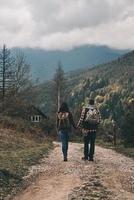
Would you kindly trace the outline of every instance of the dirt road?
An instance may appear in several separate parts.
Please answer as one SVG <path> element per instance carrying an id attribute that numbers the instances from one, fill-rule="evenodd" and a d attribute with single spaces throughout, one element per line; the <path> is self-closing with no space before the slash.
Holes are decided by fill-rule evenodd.
<path id="1" fill-rule="evenodd" d="M 69 151 L 68 162 L 63 162 L 62 159 L 61 148 L 59 143 L 54 143 L 55 147 L 53 151 L 49 154 L 48 158 L 43 159 L 40 165 L 31 168 L 31 173 L 39 173 L 38 177 L 34 183 L 33 183 L 26 189 L 14 198 L 14 200 L 89 200 L 134 200 L 134 162 L 133 160 L 115 152 L 109 149 L 105 149 L 100 147 L 96 147 L 96 153 L 94 162 L 84 161 L 81 160 L 83 148 L 83 145 L 81 144 L 70 143 L 69 147 Z"/>

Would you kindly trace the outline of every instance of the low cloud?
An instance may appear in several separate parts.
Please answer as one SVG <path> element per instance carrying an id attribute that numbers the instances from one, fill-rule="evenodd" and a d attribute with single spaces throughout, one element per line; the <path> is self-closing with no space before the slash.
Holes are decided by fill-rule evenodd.
<path id="1" fill-rule="evenodd" d="M 76 46 L 89 43 L 92 44 L 98 44 L 107 45 L 112 47 L 121 49 L 124 48 L 134 49 L 134 41 L 133 37 L 134 33 L 134 1 L 130 0 L 101 0 L 66 0 L 37 0 L 0 0 L 0 37 L 1 45 L 4 43 L 11 47 L 17 46 L 20 47 L 37 47 L 49 49 L 67 49 Z"/>

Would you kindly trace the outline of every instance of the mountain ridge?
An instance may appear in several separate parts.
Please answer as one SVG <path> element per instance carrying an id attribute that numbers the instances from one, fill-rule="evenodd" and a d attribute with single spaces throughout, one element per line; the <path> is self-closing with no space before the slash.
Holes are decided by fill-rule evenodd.
<path id="1" fill-rule="evenodd" d="M 112 49 L 106 46 L 88 45 L 85 45 L 77 47 L 69 50 L 45 50 L 37 48 L 36 49 L 26 48 L 15 48 L 11 50 L 14 52 L 21 50 L 25 54 L 27 62 L 30 63 L 31 67 L 31 71 L 32 79 L 34 79 L 38 78 L 42 81 L 51 79 L 52 78 L 59 61 L 62 63 L 64 71 L 67 72 L 74 70 L 91 67 L 100 64 L 108 62 L 114 60 L 129 51 L 127 50 L 122 50 Z"/>

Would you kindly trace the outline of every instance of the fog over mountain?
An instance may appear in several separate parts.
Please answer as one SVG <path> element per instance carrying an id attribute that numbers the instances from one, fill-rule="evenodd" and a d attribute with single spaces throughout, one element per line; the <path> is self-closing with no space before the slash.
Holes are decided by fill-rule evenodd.
<path id="1" fill-rule="evenodd" d="M 127 50 L 119 50 L 110 48 L 106 46 L 87 45 L 83 45 L 83 46 L 76 47 L 72 49 L 68 50 L 47 50 L 36 48 L 22 48 L 18 49 L 14 48 L 13 51 L 15 52 L 19 50 L 21 50 L 25 54 L 27 61 L 31 66 L 31 70 L 32 78 L 34 79 L 39 78 L 40 81 L 44 81 L 52 78 L 56 68 L 57 68 L 59 61 L 60 61 L 65 72 L 69 72 L 70 71 L 79 69 L 92 67 L 95 65 L 108 62 L 118 57 L 127 52 L 129 51 Z"/>

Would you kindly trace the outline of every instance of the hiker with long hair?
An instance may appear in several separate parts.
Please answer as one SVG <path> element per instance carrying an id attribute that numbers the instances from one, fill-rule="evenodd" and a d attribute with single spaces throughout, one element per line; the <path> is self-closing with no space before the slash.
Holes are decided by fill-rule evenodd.
<path id="1" fill-rule="evenodd" d="M 57 128 L 60 138 L 62 145 L 63 160 L 66 161 L 67 161 L 68 151 L 69 133 L 71 131 L 71 127 L 72 125 L 75 129 L 76 128 L 73 118 L 72 113 L 70 111 L 66 102 L 63 102 L 61 105 L 57 114 Z"/>

